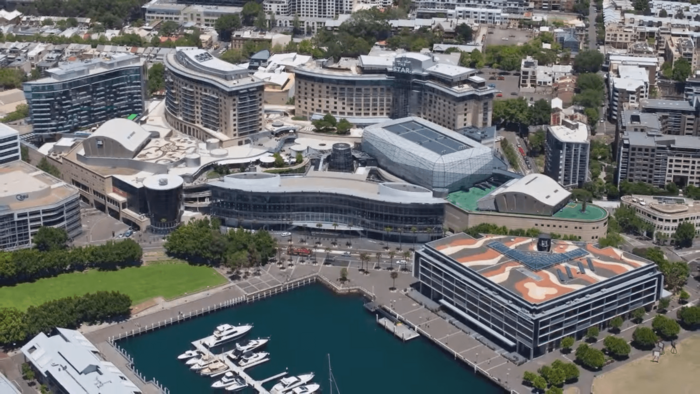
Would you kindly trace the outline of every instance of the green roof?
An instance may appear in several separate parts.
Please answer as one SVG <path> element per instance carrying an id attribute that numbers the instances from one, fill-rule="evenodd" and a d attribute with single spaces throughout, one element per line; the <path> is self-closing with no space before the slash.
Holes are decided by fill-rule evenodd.
<path id="1" fill-rule="evenodd" d="M 133 114 L 129 115 L 127 119 L 129 120 L 133 120 L 137 118 L 139 116 L 136 114 Z"/>
<path id="2" fill-rule="evenodd" d="M 471 211 L 477 211 L 477 201 L 481 198 L 487 195 L 497 187 L 493 187 L 486 189 L 481 189 L 477 187 L 473 187 L 466 191 L 461 190 L 456 192 L 451 193 L 447 196 L 447 200 L 453 204 L 461 208 Z"/>
<path id="3" fill-rule="evenodd" d="M 604 218 L 606 214 L 606 212 L 603 208 L 590 204 L 587 205 L 585 212 L 581 212 L 582 204 L 571 202 L 558 212 L 552 216 L 564 219 L 573 219 L 595 221 Z"/>

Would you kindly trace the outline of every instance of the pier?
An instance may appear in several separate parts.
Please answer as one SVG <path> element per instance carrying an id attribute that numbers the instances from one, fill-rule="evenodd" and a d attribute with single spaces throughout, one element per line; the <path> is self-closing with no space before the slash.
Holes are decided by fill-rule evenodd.
<path id="1" fill-rule="evenodd" d="M 405 342 L 406 341 L 416 338 L 420 336 L 417 332 L 411 329 L 406 325 L 400 323 L 396 324 L 386 317 L 381 317 L 383 318 L 378 318 L 377 322 L 386 329 Z"/>
<path id="2" fill-rule="evenodd" d="M 213 354 L 208 347 L 203 344 L 211 337 L 206 337 L 195 341 L 191 344 L 200 352 L 208 356 L 217 358 L 229 367 L 229 369 L 217 375 L 219 375 L 229 371 L 234 373 L 242 379 L 259 394 L 270 394 L 270 392 L 262 386 L 263 384 L 284 376 L 288 373 L 286 371 L 258 382 L 245 372 L 245 369 L 250 368 L 263 363 L 269 361 L 269 357 L 244 367 L 239 366 L 235 363 L 225 354 Z"/>

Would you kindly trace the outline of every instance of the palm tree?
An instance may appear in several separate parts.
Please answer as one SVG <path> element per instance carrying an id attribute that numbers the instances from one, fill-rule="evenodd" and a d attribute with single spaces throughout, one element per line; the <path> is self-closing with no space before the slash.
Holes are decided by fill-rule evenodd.
<path id="1" fill-rule="evenodd" d="M 365 262 L 369 261 L 369 256 L 367 253 L 363 252 L 362 251 L 359 255 L 359 257 L 361 261 L 361 267 L 360 271 L 365 272 L 364 267 Z"/>
<path id="2" fill-rule="evenodd" d="M 412 232 L 414 237 L 413 238 L 413 250 L 415 250 L 416 238 L 416 234 L 418 231 L 418 229 L 414 226 L 415 227 L 411 227 L 411 232 Z"/>
<path id="3" fill-rule="evenodd" d="M 402 227 L 398 227 L 397 230 L 400 236 L 400 245 L 398 250 L 402 250 L 402 233 L 404 232 L 404 228 Z"/>
<path id="4" fill-rule="evenodd" d="M 388 226 L 387 225 L 384 229 L 386 235 L 388 235 L 388 233 L 392 231 L 392 227 Z M 383 241 L 387 242 L 386 239 Z"/>
<path id="5" fill-rule="evenodd" d="M 376 252 L 375 255 L 377 259 L 377 264 L 379 265 L 380 263 L 380 259 L 382 255 L 382 253 L 380 252 Z"/>
<path id="6" fill-rule="evenodd" d="M 388 253 L 388 254 L 390 258 L 390 270 L 394 271 L 393 270 L 393 259 L 396 255 L 396 252 L 392 250 L 391 249 Z"/>
<path id="7" fill-rule="evenodd" d="M 427 232 L 429 236 L 429 241 L 433 240 L 432 239 L 432 234 L 434 230 L 432 227 L 428 227 L 426 230 L 426 234 Z"/>
<path id="8" fill-rule="evenodd" d="M 398 273 L 394 271 L 393 270 L 390 274 L 390 276 L 392 279 L 393 285 L 392 283 L 392 288 L 389 290 L 395 290 L 396 288 L 395 284 L 395 280 L 398 276 Z"/>
<path id="9" fill-rule="evenodd" d="M 404 266 L 407 271 L 408 269 L 408 262 L 411 256 L 411 252 L 409 251 L 405 251 L 404 253 L 403 251 L 403 256 L 406 263 Z"/>
<path id="10" fill-rule="evenodd" d="M 328 259 L 328 257 L 331 250 L 329 247 L 327 247 L 325 248 L 326 256 L 326 262 Z"/>

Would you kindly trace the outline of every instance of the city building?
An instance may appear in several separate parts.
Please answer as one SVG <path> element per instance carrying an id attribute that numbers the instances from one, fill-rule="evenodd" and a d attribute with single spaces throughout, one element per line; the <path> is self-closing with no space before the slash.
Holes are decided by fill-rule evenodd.
<path id="1" fill-rule="evenodd" d="M 697 108 L 686 100 L 672 100 L 648 99 L 640 101 L 640 106 L 643 113 L 653 114 L 657 116 L 661 124 L 661 133 L 675 135 L 691 135 L 696 136 L 700 134 L 697 114 L 700 107 Z"/>
<path id="2" fill-rule="evenodd" d="M 627 26 L 616 24 L 612 24 L 605 27 L 605 45 L 618 49 L 626 49 L 633 43 L 638 41 L 638 36 L 636 32 L 636 28 L 632 26 Z"/>
<path id="3" fill-rule="evenodd" d="M 4 374 L 0 372 L 0 392 L 4 393 L 5 394 L 22 394 L 19 390 Z"/>
<path id="4" fill-rule="evenodd" d="M 606 236 L 609 215 L 605 209 L 588 203 L 584 210 L 583 204 L 570 201 L 571 193 L 567 191 L 551 178 L 542 174 L 530 174 L 521 178 L 495 171 L 492 177 L 469 188 L 450 193 L 446 198 L 449 203 L 445 207 L 445 226 L 454 233 L 485 223 L 505 227 L 511 230 L 526 230 L 533 229 L 561 236 L 576 237 L 580 240 L 593 242 Z"/>
<path id="5" fill-rule="evenodd" d="M 616 126 L 615 141 L 615 146 L 619 146 L 620 137 L 628 132 L 641 132 L 655 134 L 662 134 L 662 125 L 657 114 L 645 113 L 635 110 L 627 110 L 622 112 L 622 114 L 618 119 Z"/>
<path id="6" fill-rule="evenodd" d="M 393 120 L 383 123 L 370 126 L 364 129 L 362 140 L 362 150 L 376 159 L 381 168 L 407 181 L 429 189 L 444 189 L 452 191 L 471 186 L 490 177 L 495 170 L 508 170 L 503 161 L 495 156 L 492 150 L 469 138 L 421 118 L 412 117 Z"/>
<path id="7" fill-rule="evenodd" d="M 695 99 L 700 97 L 700 70 L 697 70 L 693 75 L 689 76 L 685 83 L 684 94 L 684 99 L 690 103 L 691 105 L 695 106 Z"/>
<path id="8" fill-rule="evenodd" d="M 659 196 L 633 195 L 621 196 L 621 204 L 633 208 L 639 218 L 653 226 L 654 239 L 658 240 L 660 234 L 664 234 L 666 240 L 670 240 L 676 232 L 678 225 L 686 221 L 691 223 L 696 229 L 696 234 L 700 234 L 700 205 L 691 198 Z"/>
<path id="9" fill-rule="evenodd" d="M 215 58 L 205 50 L 193 48 L 179 48 L 176 53 L 168 54 L 165 59 L 166 75 L 166 116 L 169 124 L 179 131 L 203 141 L 210 138 L 220 139 L 224 147 L 249 143 L 254 135 L 262 130 L 264 82 L 252 76 L 253 71 Z"/>
<path id="10" fill-rule="evenodd" d="M 211 215 L 221 218 L 227 226 L 261 227 L 276 229 L 286 229 L 290 228 L 358 233 L 374 238 L 423 242 L 441 234 L 444 217 L 444 199 L 434 197 L 432 191 L 422 187 L 400 182 L 370 182 L 370 175 L 385 179 L 391 177 L 380 170 L 363 167 L 355 173 L 310 170 L 306 175 L 297 177 L 284 177 L 270 173 L 242 173 L 224 176 L 223 180 L 211 182 Z"/>
<path id="11" fill-rule="evenodd" d="M 20 138 L 18 132 L 14 129 L 4 124 L 0 124 L 0 164 L 11 162 L 17 160 L 21 159 Z"/>
<path id="12" fill-rule="evenodd" d="M 59 64 L 59 67 L 47 70 L 48 77 L 24 83 L 23 88 L 28 105 L 34 133 L 66 133 L 93 126 L 113 118 L 127 117 L 132 114 L 144 114 L 147 75 L 145 60 L 130 54 L 115 54 L 108 58 L 98 58 L 90 60 Z"/>
<path id="13" fill-rule="evenodd" d="M 622 66 L 633 66 L 640 67 L 646 70 L 647 74 L 647 81 L 650 86 L 656 86 L 656 75 L 659 64 L 658 58 L 654 57 L 631 56 L 612 54 L 606 54 L 606 62 L 604 65 L 608 70 L 612 77 L 621 77 L 619 74 L 619 68 Z"/>
<path id="14" fill-rule="evenodd" d="M 232 33 L 231 36 L 230 49 L 242 49 L 247 42 L 252 43 L 255 45 L 267 45 L 269 49 L 278 46 L 285 48 L 291 41 L 291 35 L 281 34 L 269 32 L 259 32 L 252 30 L 240 30 Z"/>
<path id="15" fill-rule="evenodd" d="M 577 54 L 580 49 L 581 42 L 575 28 L 571 28 L 567 29 L 555 29 L 554 32 L 555 39 L 561 46 L 563 50 L 569 50 L 573 54 Z"/>
<path id="16" fill-rule="evenodd" d="M 79 205 L 79 194 L 77 189 L 50 175 L 20 160 L 0 164 L 0 184 L 5 185 L 4 190 L 0 190 L 0 203 L 4 208 L 0 216 L 0 248 L 4 250 L 27 248 L 32 246 L 32 239 L 41 226 L 48 226 L 64 229 L 67 233 L 69 238 L 73 239 L 82 233 Z"/>
<path id="17" fill-rule="evenodd" d="M 618 168 L 616 181 L 618 185 L 621 181 L 626 180 L 630 182 L 644 182 L 663 189 L 667 183 L 673 182 L 682 188 L 688 185 L 700 186 L 700 170 L 700 140 L 694 136 L 682 136 L 664 135 L 648 132 L 628 132 L 620 136 L 617 156 Z"/>
<path id="18" fill-rule="evenodd" d="M 416 252 L 413 274 L 419 281 L 419 292 L 437 302 L 451 314 L 481 334 L 493 340 L 506 350 L 532 359 L 555 349 L 565 337 L 583 338 L 589 327 L 605 328 L 610 320 L 617 316 L 627 317 L 634 309 L 649 306 L 663 296 L 663 276 L 654 263 L 632 254 L 612 247 L 599 248 L 596 244 L 553 240 L 543 233 L 539 238 L 486 235 L 476 240 L 463 232 L 452 236 L 428 243 Z"/>
<path id="19" fill-rule="evenodd" d="M 428 0 L 420 0 L 415 2 L 418 14 L 425 13 L 429 10 L 442 10 L 447 13 L 460 7 L 501 9 L 503 12 L 514 13 L 521 13 L 530 8 L 530 3 L 522 0 L 450 0 L 446 1 Z"/>
<path id="20" fill-rule="evenodd" d="M 667 38 L 667 42 L 665 47 L 664 58 L 665 62 L 670 62 L 672 65 L 676 61 L 682 58 L 688 61 L 692 70 L 697 69 L 699 56 L 696 54 L 698 53 L 695 47 L 695 43 L 694 39 L 683 37 L 676 37 L 672 36 Z"/>
<path id="21" fill-rule="evenodd" d="M 37 377 L 40 382 L 52 388 L 52 391 L 69 394 L 140 394 L 141 390 L 131 381 L 113 364 L 107 361 L 97 348 L 79 331 L 61 328 L 57 328 L 57 334 L 50 337 L 41 332 L 21 348 L 22 353 L 25 359 L 37 373 Z"/>
<path id="22" fill-rule="evenodd" d="M 547 127 L 545 146 L 545 166 L 544 173 L 552 178 L 565 187 L 580 187 L 589 180 L 588 172 L 589 162 L 589 133 L 587 125 L 583 123 L 564 119 L 561 125 Z"/>
<path id="23" fill-rule="evenodd" d="M 520 82 L 520 89 L 524 91 L 534 91 L 537 85 L 537 73 L 538 61 L 529 56 L 521 61 Z"/>
<path id="24" fill-rule="evenodd" d="M 454 7 L 454 18 L 459 19 L 466 19 L 476 22 L 474 23 L 484 24 L 499 25 L 503 23 L 505 19 L 503 15 L 502 9 L 484 8 L 458 7 Z"/>
<path id="25" fill-rule="evenodd" d="M 610 72 L 609 77 L 609 100 L 608 110 L 610 119 L 616 121 L 619 113 L 625 110 L 632 109 L 639 109 L 639 105 L 640 101 L 649 97 L 650 84 L 647 71 L 643 68 L 633 65 L 621 65 L 616 69 L 617 73 Z"/>
<path id="26" fill-rule="evenodd" d="M 310 118 L 330 113 L 339 118 L 347 118 L 352 124 L 375 124 L 386 120 L 412 116 L 420 117 L 452 130 L 458 130 L 469 127 L 483 128 L 491 126 L 493 99 L 498 91 L 489 87 L 484 79 L 476 75 L 477 70 L 457 66 L 459 56 L 411 53 L 380 52 L 355 59 L 342 58 L 339 62 L 320 61 L 296 68 L 295 105 L 296 115 Z"/>

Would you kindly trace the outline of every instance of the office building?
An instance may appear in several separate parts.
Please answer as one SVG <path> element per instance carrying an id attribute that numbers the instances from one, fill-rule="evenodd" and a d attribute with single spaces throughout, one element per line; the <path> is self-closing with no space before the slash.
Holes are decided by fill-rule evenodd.
<path id="1" fill-rule="evenodd" d="M 698 119 L 697 115 L 698 109 L 685 100 L 672 100 L 649 99 L 640 101 L 641 112 L 656 115 L 661 123 L 661 133 L 673 135 L 698 135 Z"/>
<path id="2" fill-rule="evenodd" d="M 41 332 L 21 348 L 22 353 L 25 359 L 36 373 L 37 378 L 41 383 L 51 387 L 53 392 L 69 394 L 140 394 L 141 390 L 131 381 L 113 364 L 107 361 L 97 348 L 79 331 L 61 328 L 57 328 L 57 334 L 50 337 Z"/>
<path id="3" fill-rule="evenodd" d="M 381 170 L 368 169 L 356 173 L 321 171 L 313 170 L 301 177 L 282 177 L 278 174 L 264 173 L 242 173 L 224 176 L 223 180 L 209 183 L 211 194 L 210 212 L 228 226 L 262 227 L 277 229 L 319 229 L 365 235 L 374 238 L 423 242 L 431 239 L 441 233 L 444 216 L 444 199 L 433 197 L 433 192 L 422 187 L 404 183 L 370 181 L 370 175 L 386 179 Z M 257 201 L 266 201 L 262 205 Z"/>
<path id="4" fill-rule="evenodd" d="M 21 393 L 17 387 L 2 373 L 0 373 L 0 392 L 4 393 L 5 394 L 21 394 Z"/>
<path id="5" fill-rule="evenodd" d="M 628 132 L 620 136 L 617 159 L 618 165 L 617 185 L 624 180 L 631 182 L 644 182 L 660 188 L 671 182 L 682 188 L 688 185 L 700 186 L 700 155 L 700 140 L 694 136 L 682 136 L 662 135 L 649 132 Z"/>
<path id="6" fill-rule="evenodd" d="M 492 339 L 508 351 L 532 358 L 553 350 L 559 346 L 561 339 L 567 337 L 582 338 L 590 326 L 604 328 L 612 318 L 619 316 L 626 317 L 635 309 L 651 305 L 663 295 L 663 277 L 656 264 L 627 252 L 612 247 L 600 248 L 596 244 L 552 240 L 545 233 L 538 238 L 486 235 L 476 240 L 463 232 L 428 244 L 416 252 L 413 275 L 418 279 L 420 292 L 439 303 L 444 309 L 479 333 Z"/>
<path id="7" fill-rule="evenodd" d="M 212 137 L 220 140 L 224 147 L 250 143 L 255 134 L 262 130 L 264 82 L 253 76 L 253 71 L 221 60 L 214 57 L 206 51 L 201 49 L 181 48 L 174 53 L 168 54 L 165 59 L 166 75 L 166 117 L 169 124 L 179 131 L 203 141 Z"/>
<path id="8" fill-rule="evenodd" d="M 545 166 L 544 173 L 555 180 L 564 187 L 571 188 L 580 187 L 589 180 L 588 174 L 589 154 L 588 127 L 584 123 L 563 119 L 561 125 L 555 126 L 548 126 L 545 144 Z"/>
<path id="9" fill-rule="evenodd" d="M 428 55 L 416 53 L 399 54 L 392 52 L 381 52 L 374 55 L 361 56 L 357 59 L 343 59 L 339 62 L 321 61 L 296 68 L 295 107 L 296 115 L 310 118 L 330 113 L 339 118 L 346 118 L 353 124 L 372 124 L 387 120 L 411 116 L 416 116 L 453 130 L 459 130 L 470 127 L 482 128 L 491 126 L 492 102 L 498 90 L 488 87 L 484 79 L 476 75 L 476 70 L 458 66 L 458 58 L 450 55 Z"/>
<path id="10" fill-rule="evenodd" d="M 4 190 L 0 190 L 0 203 L 4 208 L 0 216 L 0 249 L 9 250 L 32 247 L 32 238 L 41 227 L 46 226 L 64 229 L 67 233 L 69 238 L 73 239 L 82 233 L 79 206 L 79 195 L 77 189 L 20 160 L 0 164 L 0 184 L 5 185 Z"/>
<path id="11" fill-rule="evenodd" d="M 415 5 L 419 14 L 427 12 L 429 10 L 443 10 L 443 13 L 450 15 L 450 11 L 462 7 L 500 9 L 508 13 L 521 13 L 530 8 L 530 3 L 522 0 L 450 0 L 446 1 L 428 0 L 420 0 L 415 2 Z"/>
<path id="12" fill-rule="evenodd" d="M 0 164 L 6 163 L 21 159 L 20 139 L 18 132 L 14 129 L 4 124 L 0 124 Z"/>
<path id="13" fill-rule="evenodd" d="M 695 106 L 695 99 L 700 97 L 700 70 L 698 70 L 686 80 L 685 84 L 684 93 L 684 99 L 690 103 L 691 105 Z"/>
<path id="14" fill-rule="evenodd" d="M 677 229 L 678 225 L 684 222 L 690 222 L 696 229 L 696 235 L 700 234 L 700 203 L 690 198 L 667 196 L 626 195 L 621 198 L 621 204 L 633 208 L 639 218 L 653 226 L 653 238 L 658 241 L 660 234 L 664 234 L 666 240 L 671 240 Z"/>
<path id="15" fill-rule="evenodd" d="M 550 177 L 542 174 L 530 174 L 520 178 L 512 174 L 495 171 L 492 177 L 469 188 L 450 193 L 447 197 L 449 203 L 445 207 L 445 226 L 451 231 L 456 232 L 485 223 L 503 226 L 509 229 L 533 229 L 562 236 L 576 237 L 580 240 L 594 242 L 606 235 L 609 214 L 605 209 L 588 203 L 584 210 L 582 204 L 570 201 L 571 194 Z"/>
<path id="16" fill-rule="evenodd" d="M 103 58 L 67 63 L 61 63 L 59 67 L 47 70 L 48 77 L 24 83 L 23 88 L 29 110 L 34 133 L 66 133 L 92 126 L 114 118 L 124 118 L 132 114 L 144 114 L 147 75 L 145 61 L 137 56 L 129 54 L 116 54 L 109 58 Z"/>
<path id="17" fill-rule="evenodd" d="M 362 140 L 362 150 L 376 159 L 381 168 L 407 181 L 429 189 L 444 189 L 452 191 L 471 186 L 490 177 L 495 170 L 507 171 L 507 166 L 493 154 L 492 150 L 469 138 L 420 118 L 411 117 L 394 120 L 364 128 Z"/>

